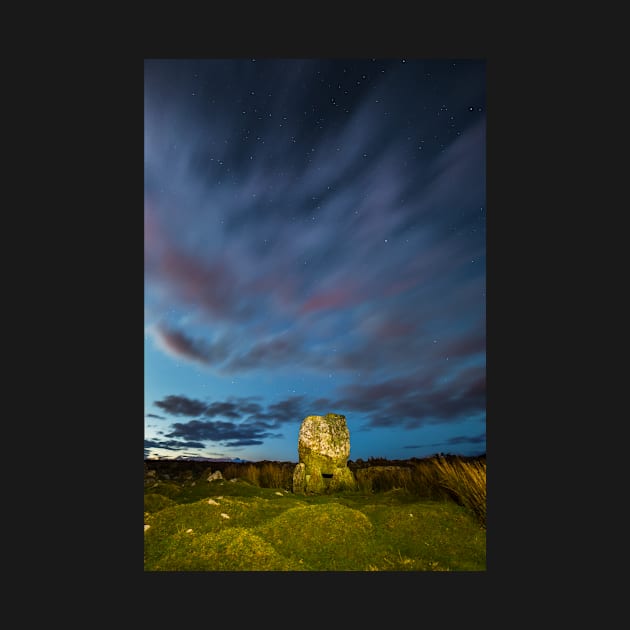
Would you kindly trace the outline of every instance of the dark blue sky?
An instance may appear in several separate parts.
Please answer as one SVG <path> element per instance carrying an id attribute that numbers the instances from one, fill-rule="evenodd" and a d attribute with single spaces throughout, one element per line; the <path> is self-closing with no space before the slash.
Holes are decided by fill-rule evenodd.
<path id="1" fill-rule="evenodd" d="M 250 460 L 297 461 L 297 436 L 302 419 L 309 414 L 345 414 L 351 437 L 351 459 L 374 457 L 403 459 L 447 452 L 469 455 L 485 452 L 486 384 L 486 88 L 484 60 L 350 59 L 242 59 L 234 60 L 145 60 L 145 151 L 145 456 L 239 457 Z"/>

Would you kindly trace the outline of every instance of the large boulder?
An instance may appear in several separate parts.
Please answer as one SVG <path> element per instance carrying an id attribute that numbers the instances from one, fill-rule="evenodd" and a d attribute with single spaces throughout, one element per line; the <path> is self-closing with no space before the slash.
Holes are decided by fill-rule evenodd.
<path id="1" fill-rule="evenodd" d="M 303 421 L 299 432 L 298 443 L 298 450 L 299 462 L 294 471 L 293 480 L 293 493 L 321 493 L 355 488 L 356 482 L 353 473 L 347 466 L 350 450 L 350 438 L 344 415 L 330 413 L 325 416 L 312 415 L 306 417 Z"/>

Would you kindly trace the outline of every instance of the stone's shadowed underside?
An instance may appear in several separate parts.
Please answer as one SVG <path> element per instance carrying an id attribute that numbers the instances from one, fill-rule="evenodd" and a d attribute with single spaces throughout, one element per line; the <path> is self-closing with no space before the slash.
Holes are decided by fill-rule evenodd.
<path id="1" fill-rule="evenodd" d="M 352 471 L 346 466 L 350 453 L 350 438 L 345 416 L 330 413 L 325 416 L 309 415 L 303 420 L 298 437 L 298 450 L 299 462 L 294 471 L 293 480 L 293 493 L 321 493 L 354 488 L 356 483 Z"/>

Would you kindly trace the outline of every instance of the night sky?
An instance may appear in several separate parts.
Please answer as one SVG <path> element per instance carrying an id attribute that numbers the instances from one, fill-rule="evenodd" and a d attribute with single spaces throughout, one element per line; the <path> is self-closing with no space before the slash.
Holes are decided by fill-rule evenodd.
<path id="1" fill-rule="evenodd" d="M 350 431 L 351 459 L 424 457 L 440 452 L 472 456 L 486 452 L 486 98 L 485 61 L 473 59 L 257 59 L 144 60 L 144 185 L 145 457 L 203 457 L 297 462 L 298 431 L 305 415 L 344 413 Z"/>

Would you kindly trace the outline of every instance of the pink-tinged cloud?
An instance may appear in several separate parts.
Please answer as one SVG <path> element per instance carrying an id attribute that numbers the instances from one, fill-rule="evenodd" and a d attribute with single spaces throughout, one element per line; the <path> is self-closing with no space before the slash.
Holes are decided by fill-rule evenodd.
<path id="1" fill-rule="evenodd" d="M 374 331 L 374 336 L 380 340 L 384 340 L 408 336 L 413 334 L 416 329 L 416 325 L 409 322 L 394 320 L 388 320 L 381 323 Z"/>
<path id="2" fill-rule="evenodd" d="M 165 246 L 165 240 L 159 222 L 156 217 L 153 205 L 149 200 L 145 200 L 144 223 L 144 253 L 145 273 L 151 275 L 156 272 L 159 259 Z"/>
<path id="3" fill-rule="evenodd" d="M 461 395 L 470 397 L 481 396 L 485 396 L 486 386 L 486 371 L 485 366 L 471 366 L 460 371 L 453 381 L 453 386 L 463 393 Z"/>
<path id="4" fill-rule="evenodd" d="M 251 310 L 243 294 L 234 268 L 223 259 L 210 259 L 188 252 L 174 244 L 172 238 L 165 230 L 152 210 L 149 201 L 145 205 L 145 273 L 148 279 L 167 291 L 172 300 L 179 300 L 194 308 L 199 308 L 207 315 L 226 319 L 231 318 L 241 318 Z"/>
<path id="5" fill-rule="evenodd" d="M 218 301 L 219 296 L 224 297 L 229 294 L 232 278 L 229 270 L 222 261 L 208 263 L 196 256 L 172 249 L 166 252 L 162 260 L 161 268 L 166 277 L 177 283 L 177 291 L 186 301 L 195 301 L 201 297 L 213 297 L 212 302 Z"/>
<path id="6" fill-rule="evenodd" d="M 145 251 L 152 251 L 160 244 L 161 238 L 158 225 L 153 215 L 154 212 L 153 207 L 150 201 L 145 201 L 144 226 L 144 243 Z"/>
<path id="7" fill-rule="evenodd" d="M 244 305 L 240 300 L 237 290 L 237 283 L 235 275 L 230 267 L 221 260 L 209 262 L 197 256 L 180 251 L 173 248 L 168 248 L 158 262 L 158 272 L 162 280 L 166 281 L 170 289 L 175 296 L 189 305 L 199 307 L 210 315 L 224 318 L 238 316 L 243 309 Z"/>
<path id="8" fill-rule="evenodd" d="M 436 354 L 447 356 L 452 359 L 455 358 L 467 357 L 486 352 L 486 343 L 485 334 L 480 331 L 475 333 L 469 333 L 468 335 L 461 337 L 449 342 L 442 346 L 434 348 Z"/>
<path id="9" fill-rule="evenodd" d="M 194 339 L 184 334 L 180 331 L 167 327 L 163 324 L 159 324 L 152 328 L 156 344 L 163 350 L 172 356 L 186 360 L 201 363 L 207 365 L 214 364 L 222 361 L 227 357 L 229 350 L 225 342 L 210 343 L 200 339 Z"/>
<path id="10" fill-rule="evenodd" d="M 397 280 L 383 290 L 383 296 L 390 297 L 402 294 L 417 286 L 422 282 L 422 278 L 420 276 Z"/>
<path id="11" fill-rule="evenodd" d="M 353 384 L 342 387 L 341 390 L 344 396 L 344 402 L 361 400 L 370 401 L 381 401 L 406 395 L 417 384 L 412 377 L 402 377 L 397 379 L 393 379 L 383 382 L 369 385 L 357 384 Z"/>
<path id="12" fill-rule="evenodd" d="M 463 392 L 463 397 L 469 397 L 475 399 L 485 398 L 486 394 L 486 380 L 485 373 L 473 381 L 469 383 L 468 388 Z"/>
<path id="13" fill-rule="evenodd" d="M 353 291 L 338 287 L 317 293 L 307 300 L 300 309 L 299 314 L 309 314 L 318 311 L 334 309 L 340 309 L 352 305 L 357 304 L 360 300 L 359 296 Z"/>
<path id="14" fill-rule="evenodd" d="M 245 284 L 243 289 L 246 293 L 250 293 L 256 299 L 257 303 L 266 298 L 270 299 L 273 306 L 280 312 L 294 312 L 299 288 L 298 282 L 291 274 L 291 270 L 287 264 L 284 268 L 274 269 L 268 272 L 261 274 Z"/>
<path id="15" fill-rule="evenodd" d="M 240 370 L 245 370 L 257 368 L 269 368 L 278 366 L 291 365 L 300 358 L 303 353 L 299 339 L 293 336 L 281 336 L 274 338 L 268 339 L 258 342 L 241 355 L 233 357 L 223 369 L 228 373 Z"/>

